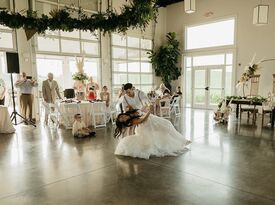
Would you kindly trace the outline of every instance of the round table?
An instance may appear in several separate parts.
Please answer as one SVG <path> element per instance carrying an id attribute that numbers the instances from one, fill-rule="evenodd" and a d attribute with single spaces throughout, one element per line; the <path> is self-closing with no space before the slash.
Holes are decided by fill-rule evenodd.
<path id="1" fill-rule="evenodd" d="M 13 133 L 15 132 L 15 128 L 13 126 L 12 122 L 11 122 L 8 110 L 8 108 L 4 106 L 0 106 L 0 133 Z"/>

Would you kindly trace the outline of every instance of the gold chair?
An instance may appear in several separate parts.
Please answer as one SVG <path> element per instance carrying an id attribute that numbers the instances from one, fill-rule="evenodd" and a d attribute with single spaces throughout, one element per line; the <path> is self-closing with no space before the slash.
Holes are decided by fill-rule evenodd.
<path id="1" fill-rule="evenodd" d="M 259 85 L 260 75 L 255 75 L 251 77 L 250 82 L 250 95 L 249 93 L 248 97 L 254 97 L 258 96 Z M 240 106 L 240 120 L 243 112 L 247 112 L 248 120 L 250 117 L 250 112 L 252 115 L 252 121 L 255 122 L 256 120 L 256 115 L 258 112 L 258 108 L 257 110 L 256 105 L 250 105 L 246 106 L 243 106 L 245 107 Z"/>

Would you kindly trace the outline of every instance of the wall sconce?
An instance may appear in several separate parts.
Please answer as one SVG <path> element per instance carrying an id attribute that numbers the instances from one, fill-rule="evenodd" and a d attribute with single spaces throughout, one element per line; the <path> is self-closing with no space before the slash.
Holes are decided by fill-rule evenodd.
<path id="1" fill-rule="evenodd" d="M 195 12 L 196 10 L 195 0 L 184 0 L 184 6 L 185 12 L 189 14 Z"/>
<path id="2" fill-rule="evenodd" d="M 256 25 L 264 25 L 268 24 L 268 17 L 269 9 L 269 5 L 264 5 L 260 4 L 256 6 L 253 11 L 253 24 Z"/>

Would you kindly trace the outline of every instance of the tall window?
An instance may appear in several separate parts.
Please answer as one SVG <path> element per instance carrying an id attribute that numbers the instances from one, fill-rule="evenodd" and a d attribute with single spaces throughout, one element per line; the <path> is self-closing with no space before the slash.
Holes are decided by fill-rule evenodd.
<path id="1" fill-rule="evenodd" d="M 147 92 L 151 90 L 153 86 L 153 75 L 151 63 L 150 64 L 147 52 L 152 49 L 152 40 L 138 37 L 127 36 L 123 36 L 116 34 L 112 34 L 112 68 L 113 82 L 112 80 L 113 88 L 113 94 L 116 95 L 116 91 L 120 89 L 122 84 L 129 82 L 133 84 L 137 89 L 141 89 L 142 91 Z"/>
<path id="2" fill-rule="evenodd" d="M 193 49 L 197 49 L 213 47 L 234 45 L 235 20 L 236 19 L 232 18 L 230 19 L 199 25 L 186 27 L 186 50 Z"/>
<path id="3" fill-rule="evenodd" d="M 68 54 L 74 54 L 72 55 L 80 54 L 84 54 L 87 56 L 100 57 L 100 35 L 96 32 L 92 33 L 88 31 L 83 31 L 75 30 L 71 32 L 55 31 L 46 31 L 45 35 L 41 35 L 37 37 L 37 51 L 40 53 L 52 53 L 59 54 L 57 53 Z M 42 0 L 36 0 L 36 10 L 38 11 L 38 15 L 44 14 L 49 15 L 49 12 L 55 9 L 60 9 L 65 6 L 69 6 L 73 5 L 76 6 L 80 6 L 85 10 L 86 15 L 90 15 L 97 12 L 97 1 L 79 0 L 54 0 L 50 1 Z"/>
<path id="4" fill-rule="evenodd" d="M 1 25 L 0 26 L 0 50 L 8 51 L 11 50 L 16 50 L 15 34 L 13 30 L 7 27 L 5 27 Z"/>

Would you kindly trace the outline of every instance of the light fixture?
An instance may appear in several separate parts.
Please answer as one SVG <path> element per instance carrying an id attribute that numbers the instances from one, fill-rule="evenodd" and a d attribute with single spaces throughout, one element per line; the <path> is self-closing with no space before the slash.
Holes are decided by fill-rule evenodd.
<path id="1" fill-rule="evenodd" d="M 256 6 L 253 11 L 253 24 L 256 25 L 264 25 L 268 24 L 268 17 L 269 9 L 269 5 L 266 5 L 260 4 Z"/>
<path id="2" fill-rule="evenodd" d="M 186 13 L 190 14 L 191 13 L 195 12 L 195 8 L 196 10 L 195 5 L 195 0 L 184 0 L 184 5 L 185 9 L 184 7 Z"/>

